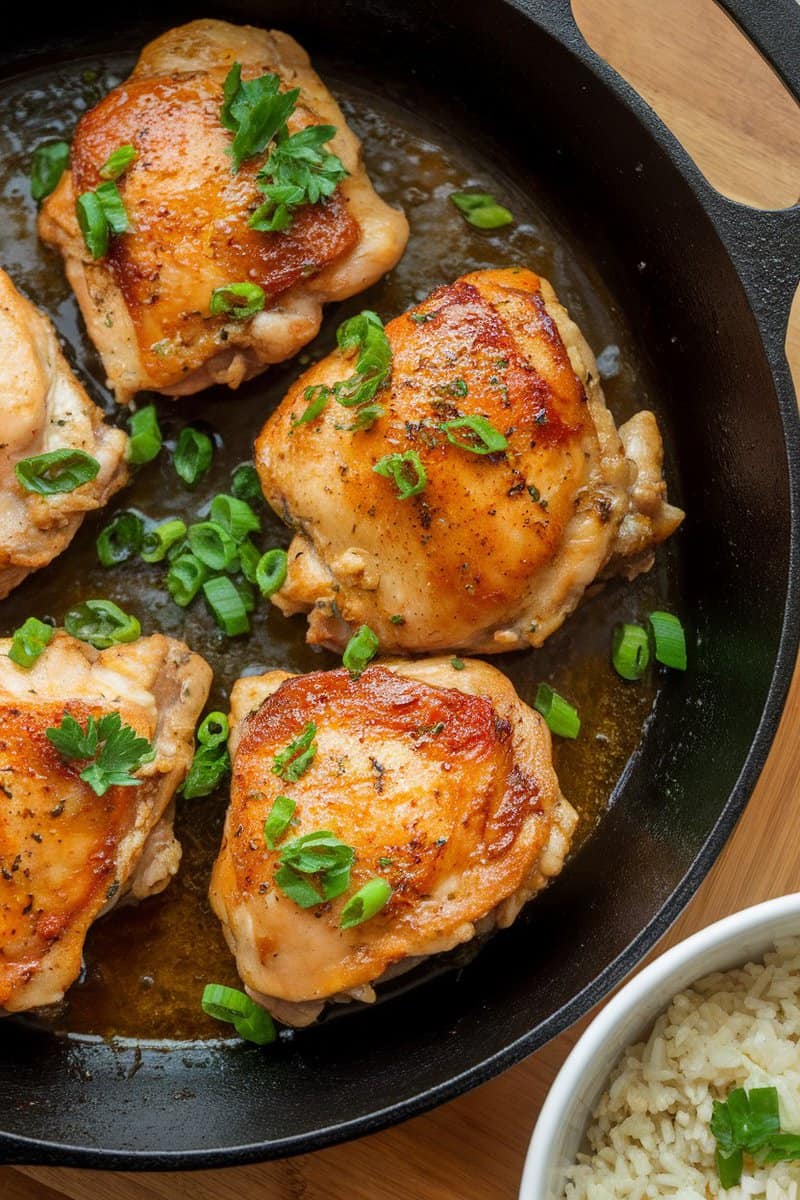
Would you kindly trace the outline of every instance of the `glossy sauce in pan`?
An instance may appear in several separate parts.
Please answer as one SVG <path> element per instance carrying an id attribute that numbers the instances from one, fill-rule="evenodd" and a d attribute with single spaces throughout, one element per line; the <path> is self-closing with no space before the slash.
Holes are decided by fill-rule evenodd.
<path id="1" fill-rule="evenodd" d="M 193 493 L 175 475 L 167 453 L 143 469 L 106 510 L 87 520 L 70 548 L 47 569 L 36 574 L 0 605 L 0 634 L 6 635 L 31 614 L 62 620 L 66 609 L 82 599 L 105 596 L 139 617 L 145 634 L 157 630 L 183 639 L 208 659 L 216 672 L 210 705 L 224 708 L 230 687 L 239 675 L 277 667 L 297 672 L 337 665 L 335 656 L 306 647 L 304 618 L 286 619 L 267 602 L 260 602 L 250 635 L 232 640 L 221 634 L 199 600 L 187 612 L 174 605 L 165 589 L 163 568 L 136 561 L 110 570 L 99 566 L 93 545 L 98 531 L 117 508 L 134 508 L 157 520 L 174 514 L 193 521 L 215 493 L 228 489 L 231 469 L 251 456 L 252 439 L 303 365 L 331 349 L 337 324 L 347 315 L 369 306 L 388 319 L 463 271 L 522 262 L 549 278 L 597 353 L 610 344 L 619 346 L 620 372 L 604 384 L 609 404 L 619 422 L 641 407 L 659 408 L 628 325 L 584 253 L 576 252 L 538 191 L 534 174 L 508 178 L 466 132 L 462 138 L 325 68 L 320 68 L 362 141 L 369 170 L 379 193 L 404 207 L 412 225 L 409 246 L 395 272 L 364 294 L 329 310 L 321 335 L 298 359 L 273 369 L 235 393 L 220 388 L 180 401 L 157 401 L 168 446 L 189 421 L 213 431 L 218 448 L 212 470 Z M 237 983 L 233 962 L 206 901 L 207 883 L 220 836 L 226 798 L 224 792 L 202 800 L 178 801 L 177 831 L 185 852 L 180 872 L 165 893 L 136 907 L 121 908 L 95 925 L 87 938 L 85 973 L 52 1020 L 56 1028 L 74 1033 L 165 1039 L 218 1037 L 227 1031 L 201 1014 L 199 999 L 205 982 Z M 539 681 L 547 680 L 578 707 L 584 727 L 577 742 L 555 739 L 555 762 L 564 793 L 581 814 L 576 849 L 601 817 L 653 711 L 661 679 L 652 671 L 639 685 L 622 682 L 609 664 L 610 635 L 617 620 L 641 620 L 650 609 L 670 606 L 674 584 L 670 549 L 661 549 L 653 572 L 630 585 L 614 583 L 589 600 L 541 650 L 494 656 L 493 663 L 509 675 L 523 698 L 532 703 Z M 44 140 L 69 137 L 79 116 L 126 75 L 134 59 L 129 55 L 101 61 L 88 59 L 22 76 L 0 86 L 0 263 L 22 289 L 56 321 L 69 358 L 94 399 L 119 420 L 56 255 L 39 246 L 27 181 L 30 153 Z M 448 201 L 449 192 L 471 186 L 492 192 L 515 213 L 516 225 L 491 235 L 472 230 Z M 288 544 L 288 534 L 265 508 L 263 546 Z"/>

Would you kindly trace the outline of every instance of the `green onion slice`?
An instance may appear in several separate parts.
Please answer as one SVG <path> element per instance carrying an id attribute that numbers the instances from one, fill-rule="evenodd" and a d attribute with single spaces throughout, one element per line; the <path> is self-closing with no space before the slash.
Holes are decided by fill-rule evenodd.
<path id="1" fill-rule="evenodd" d="M 30 183 L 31 196 L 36 202 L 40 202 L 53 192 L 60 180 L 69 160 L 70 149 L 69 144 L 63 141 L 56 141 L 39 146 L 34 152 L 31 160 Z"/>
<path id="2" fill-rule="evenodd" d="M 228 571 L 234 568 L 237 562 L 237 548 L 235 540 L 227 530 L 213 521 L 205 521 L 190 526 L 186 534 L 191 553 L 213 571 Z"/>
<path id="3" fill-rule="evenodd" d="M 212 1018 L 232 1024 L 241 1037 L 257 1045 L 263 1045 L 276 1041 L 277 1034 L 273 1019 L 267 1011 L 256 1003 L 242 991 L 217 984 L 207 984 L 204 989 L 201 1003 L 204 1012 Z"/>
<path id="4" fill-rule="evenodd" d="M 641 626 L 634 624 L 622 624 L 615 629 L 612 640 L 612 662 L 616 671 L 624 680 L 636 681 L 642 677 L 650 661 L 650 651 L 647 631 Z"/>
<path id="5" fill-rule="evenodd" d="M 95 193 L 90 190 L 81 194 L 76 201 L 76 212 L 78 223 L 88 251 L 95 260 L 103 258 L 107 255 L 110 237 L 110 227 L 102 204 Z"/>
<path id="6" fill-rule="evenodd" d="M 286 579 L 288 567 L 288 556 L 286 550 L 275 548 L 266 552 L 260 559 L 257 566 L 255 581 L 262 595 L 267 599 L 275 594 L 283 585 Z"/>
<path id="7" fill-rule="evenodd" d="M 376 876 L 363 885 L 347 902 L 342 910 L 340 918 L 340 927 L 345 929 L 354 927 L 374 917 L 388 902 L 392 894 L 392 888 L 386 880 Z"/>
<path id="8" fill-rule="evenodd" d="M 196 735 L 197 741 L 200 745 L 212 748 L 226 744 L 229 733 L 229 725 L 227 716 L 223 712 L 215 711 L 206 716 L 199 727 Z"/>
<path id="9" fill-rule="evenodd" d="M 203 593 L 209 608 L 217 623 L 229 637 L 233 637 L 249 632 L 250 624 L 244 600 L 232 581 L 225 576 L 216 576 L 203 584 Z"/>
<path id="10" fill-rule="evenodd" d="M 120 510 L 101 531 L 96 540 L 96 548 L 99 561 L 105 567 L 116 566 L 128 560 L 138 553 L 142 547 L 144 532 L 144 522 L 138 513 L 130 510 Z"/>
<path id="11" fill-rule="evenodd" d="M 154 459 L 160 451 L 162 446 L 162 436 L 159 425 L 155 406 L 151 404 L 144 407 L 131 415 L 129 423 L 130 434 L 127 455 L 128 461 L 134 465 L 142 465 Z"/>
<path id="12" fill-rule="evenodd" d="M 99 599 L 91 599 L 75 606 L 66 613 L 64 620 L 64 628 L 72 636 L 88 643 L 98 649 L 104 649 L 119 643 L 128 643 L 137 640 L 141 633 L 140 623 L 136 617 L 126 613 L 111 601 Z"/>
<path id="13" fill-rule="evenodd" d="M 196 750 L 181 790 L 183 795 L 187 799 L 201 798 L 210 794 L 215 790 L 230 769 L 230 759 L 227 747 L 223 744 L 211 746 L 201 744 Z"/>
<path id="14" fill-rule="evenodd" d="M 28 617 L 22 625 L 13 632 L 11 644 L 8 654 L 9 659 L 18 666 L 27 669 L 33 666 L 51 640 L 55 632 L 52 626 L 34 617 Z"/>
<path id="15" fill-rule="evenodd" d="M 25 491 L 45 495 L 68 493 L 96 478 L 100 469 L 100 463 L 94 458 L 80 449 L 62 448 L 19 460 L 15 465 L 16 478 Z"/>
<path id="16" fill-rule="evenodd" d="M 352 678 L 357 679 L 371 660 L 375 657 L 380 645 L 378 636 L 368 625 L 362 625 L 357 632 L 350 638 L 343 654 L 342 663 L 348 669 Z"/>
<path id="17" fill-rule="evenodd" d="M 238 320 L 248 319 L 264 309 L 266 301 L 265 291 L 259 286 L 249 282 L 227 284 L 212 291 L 209 308 L 212 316 L 226 315 Z"/>
<path id="18" fill-rule="evenodd" d="M 398 499 L 404 500 L 422 492 L 427 484 L 427 473 L 418 453 L 414 449 L 400 453 L 396 453 L 383 456 L 372 468 L 373 472 L 394 482 L 397 488 Z"/>
<path id="19" fill-rule="evenodd" d="M 246 501 L 224 494 L 218 494 L 212 502 L 210 513 L 210 520 L 225 529 L 236 542 L 240 542 L 250 533 L 259 531 L 261 527 L 261 520 Z"/>
<path id="20" fill-rule="evenodd" d="M 171 548 L 185 538 L 187 531 L 186 523 L 177 518 L 165 521 L 144 534 L 141 544 L 140 554 L 143 561 L 150 563 L 162 562 Z"/>
<path id="21" fill-rule="evenodd" d="M 459 448 L 481 456 L 505 450 L 508 445 L 507 438 L 485 418 L 479 415 L 470 415 L 450 420 L 443 423 L 441 427 L 446 434 L 449 442 Z M 467 440 L 463 440 L 455 435 L 455 430 L 469 430 L 473 437 Z"/>
<path id="22" fill-rule="evenodd" d="M 687 670 L 687 655 L 685 633 L 680 621 L 675 615 L 657 610 L 649 615 L 649 620 L 654 636 L 656 659 L 665 666 L 683 671 Z"/>
<path id="23" fill-rule="evenodd" d="M 137 157 L 137 152 L 131 144 L 124 144 L 113 151 L 99 171 L 100 177 L 105 180 L 116 180 L 130 167 Z"/>
<path id="24" fill-rule="evenodd" d="M 508 209 L 498 204 L 492 194 L 478 193 L 452 192 L 449 198 L 454 205 L 471 225 L 481 230 L 491 230 L 503 227 L 513 223 L 514 217 Z"/>
<path id="25" fill-rule="evenodd" d="M 264 837 L 269 850 L 275 850 L 277 844 L 285 834 L 295 813 L 296 803 L 292 798 L 284 795 L 278 795 L 275 800 L 264 825 Z"/>
<path id="26" fill-rule="evenodd" d="M 96 187 L 94 194 L 101 206 L 106 220 L 111 233 L 118 235 L 128 232 L 131 228 L 121 195 L 115 182 L 110 180 Z"/>
<path id="27" fill-rule="evenodd" d="M 166 580 L 168 590 L 174 602 L 181 607 L 187 607 L 197 595 L 201 587 L 208 578 L 209 572 L 208 568 L 193 555 L 188 552 L 177 556 L 171 564 Z"/>
<path id="28" fill-rule="evenodd" d="M 581 724 L 579 716 L 575 708 L 547 684 L 543 683 L 539 685 L 533 707 L 542 715 L 551 731 L 555 734 L 571 739 L 576 739 L 580 731 Z"/>
<path id="29" fill-rule="evenodd" d="M 240 570 L 245 579 L 252 584 L 257 583 L 257 569 L 262 557 L 261 551 L 251 540 L 245 539 L 238 547 Z"/>
<path id="30" fill-rule="evenodd" d="M 245 462 L 238 465 L 234 470 L 231 477 L 231 493 L 235 498 L 246 502 L 251 505 L 262 502 L 263 498 L 258 474 L 254 465 L 250 462 Z"/>
<path id="31" fill-rule="evenodd" d="M 311 765 L 317 753 L 317 746 L 315 740 L 317 729 L 316 724 L 310 720 L 305 726 L 303 730 L 286 748 L 275 755 L 271 771 L 286 782 L 297 782 Z"/>
<path id="32" fill-rule="evenodd" d="M 180 478 L 190 487 L 194 487 L 210 468 L 214 451 L 214 444 L 212 439 L 207 433 L 189 426 L 181 430 L 173 456 L 173 465 Z"/>
<path id="33" fill-rule="evenodd" d="M 301 908 L 307 908 L 335 898 L 343 893 L 349 885 L 351 869 L 355 858 L 355 850 L 342 842 L 329 831 L 321 830 L 300 837 L 284 845 L 280 851 L 279 868 L 275 875 L 275 884 Z M 319 884 L 319 888 L 310 880 L 303 876 L 315 876 Z"/>
<path id="34" fill-rule="evenodd" d="M 292 431 L 296 426 L 312 422 L 325 410 L 333 394 L 332 390 L 326 385 L 317 385 L 304 388 L 303 397 L 308 405 L 299 417 L 292 415 L 291 420 Z"/>

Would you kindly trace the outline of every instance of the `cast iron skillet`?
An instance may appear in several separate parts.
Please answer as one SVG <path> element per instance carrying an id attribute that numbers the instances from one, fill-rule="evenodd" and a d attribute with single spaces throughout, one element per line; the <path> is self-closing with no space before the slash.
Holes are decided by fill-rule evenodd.
<path id="1" fill-rule="evenodd" d="M 669 403 L 688 520 L 684 534 L 686 610 L 699 641 L 693 670 L 667 689 L 613 807 L 563 878 L 509 932 L 492 940 L 475 962 L 379 1006 L 308 1033 L 267 1055 L 254 1048 L 184 1044 L 174 1049 L 69 1042 L 7 1021 L 0 1023 L 0 1149 L 3 1161 L 146 1169 L 227 1165 L 310 1150 L 408 1118 L 486 1079 L 530 1053 L 600 1000 L 663 934 L 708 871 L 747 801 L 775 731 L 794 665 L 798 636 L 798 503 L 800 496 L 798 417 L 782 344 L 800 256 L 800 206 L 784 212 L 754 212 L 716 195 L 651 110 L 583 43 L 566 0 L 438 0 L 349 0 L 331 5 L 312 0 L 234 1 L 212 14 L 289 30 L 312 50 L 340 56 L 382 82 L 413 71 L 423 85 L 440 91 L 467 129 L 470 122 L 497 139 L 498 153 L 527 155 L 595 248 L 597 265 L 623 282 L 627 303 Z M 48 53 L 56 59 L 115 46 L 126 33 L 107 12 L 91 15 L 92 31 L 49 26 L 44 47 L 34 8 L 7 34 L 0 69 L 20 70 Z M 724 0 L 794 91 L 800 93 L 800 25 L 794 0 Z M 205 13 L 164 4 L 139 13 L 162 28 Z"/>

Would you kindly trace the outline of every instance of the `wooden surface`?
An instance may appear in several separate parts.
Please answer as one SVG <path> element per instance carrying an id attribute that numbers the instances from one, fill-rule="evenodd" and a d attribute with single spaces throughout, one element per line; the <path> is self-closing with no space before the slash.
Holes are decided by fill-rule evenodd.
<path id="1" fill-rule="evenodd" d="M 551 1080 L 582 1027 L 578 1026 L 508 1073 L 433 1113 L 361 1141 L 281 1163 L 194 1174 L 135 1175 L 34 1168 L 0 1170 L 0 1200 L 171 1200 L 178 1197 L 206 1200 L 447 1200 L 503 1200 L 515 1196 L 530 1130 Z M 710 0 L 573 0 L 577 18 L 589 41 L 620 70 L 659 112 L 691 152 L 714 185 L 738 199 L 764 207 L 783 207 L 800 193 L 800 117 L 768 69 Z M 747 811 L 718 865 L 660 948 L 728 913 L 763 899 L 800 889 L 800 858 L 795 837 L 775 838 L 776 829 L 795 829 L 800 787 L 800 676 L 798 672 L 773 752 Z M 789 348 L 796 380 L 800 377 L 800 306 L 796 302 Z"/>

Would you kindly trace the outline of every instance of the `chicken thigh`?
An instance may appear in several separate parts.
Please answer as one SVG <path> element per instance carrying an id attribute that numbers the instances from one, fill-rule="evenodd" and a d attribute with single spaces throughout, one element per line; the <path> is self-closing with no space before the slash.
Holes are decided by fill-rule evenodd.
<path id="1" fill-rule="evenodd" d="M 219 382 L 235 387 L 270 364 L 290 357 L 317 334 L 324 302 L 343 299 L 369 286 L 399 261 L 408 237 L 407 219 L 376 196 L 362 163 L 359 142 L 348 128 L 339 106 L 311 67 L 305 51 L 289 35 L 213 20 L 200 20 L 169 31 L 145 47 L 131 77 L 81 119 L 73 140 L 71 169 L 41 209 L 40 235 L 62 251 L 71 283 L 117 399 L 125 403 L 141 388 L 182 396 Z M 265 198 L 257 183 L 270 146 L 233 169 L 231 130 L 221 120 L 228 74 L 237 62 L 247 83 L 269 73 L 279 76 L 282 92 L 297 88 L 301 92 L 288 121 L 289 133 L 323 125 L 336 127 L 327 149 L 341 160 L 347 174 L 329 197 L 296 208 L 289 226 L 261 233 L 248 223 Z M 137 155 L 116 182 L 131 229 L 111 238 L 107 256 L 92 259 L 76 220 L 76 198 L 102 183 L 101 169 L 115 150 L 130 146 Z M 243 311 L 213 316 L 210 307 L 214 291 L 234 283 L 261 288 L 263 309 L 242 320 Z"/>
<path id="2" fill-rule="evenodd" d="M 611 571 L 631 577 L 652 566 L 654 546 L 674 531 L 684 514 L 666 502 L 660 434 L 653 414 L 642 411 L 618 431 L 604 401 L 593 353 L 546 280 L 523 268 L 477 271 L 439 289 L 415 309 L 388 323 L 385 332 L 391 348 L 391 377 L 375 398 L 384 412 L 363 429 L 335 399 L 314 416 L 313 399 L 354 373 L 353 351 L 339 349 L 303 374 L 265 425 L 256 443 L 256 463 L 266 500 L 296 532 L 289 550 L 287 579 L 272 599 L 284 613 L 308 612 L 308 641 L 340 651 L 362 622 L 373 628 L 385 650 L 409 653 L 457 648 L 486 654 L 540 645 L 577 605 L 590 583 Z"/>
<path id="3" fill-rule="evenodd" d="M 16 290 L 7 274 L 0 269 L 0 600 L 33 571 L 46 565 L 67 547 L 87 512 L 102 506 L 127 480 L 125 432 L 104 424 L 102 412 L 93 404 L 67 364 L 50 321 Z M 93 459 L 98 468 L 93 478 L 71 490 L 43 494 L 24 485 L 14 470 L 19 462 L 60 450 L 77 450 Z"/>
<path id="4" fill-rule="evenodd" d="M 444 952 L 494 927 L 510 926 L 524 903 L 562 869 L 577 815 L 562 796 L 552 764 L 550 734 L 542 718 L 521 701 L 508 680 L 487 664 L 467 660 L 459 671 L 446 658 L 415 662 L 389 661 L 366 669 L 356 680 L 344 668 L 297 677 L 278 671 L 238 680 L 231 697 L 232 790 L 221 850 L 213 871 L 210 895 L 248 993 L 280 1020 L 293 1025 L 309 1024 L 329 1000 L 375 1000 L 374 984 L 429 955 Z M 283 864 L 297 840 L 322 829 L 355 852 L 348 883 L 337 898 L 302 908 L 284 889 Z M 340 924 L 349 898 L 372 879 L 386 881 L 392 894 L 378 914 L 350 928 Z M 281 793 L 293 804 L 293 821 L 273 852 L 265 841 L 265 821 Z M 283 750 L 308 728 L 313 721 L 310 766 L 276 775 Z"/>
<path id="5" fill-rule="evenodd" d="M 32 667 L 24 670 L 8 659 L 9 640 L 0 641 L 0 862 L 0 1012 L 18 1012 L 58 1002 L 80 973 L 84 939 L 91 923 L 123 898 L 140 899 L 165 888 L 179 866 L 180 847 L 171 832 L 172 800 L 192 758 L 194 726 L 207 697 L 212 673 L 205 661 L 181 643 L 157 634 L 99 652 L 64 633 L 57 633 Z M 113 785 L 101 796 L 80 776 L 84 762 L 64 758 L 44 732 L 58 727 L 67 713 L 86 729 L 89 717 L 112 713 L 151 743 L 155 755 L 135 771 L 136 786 Z"/>

